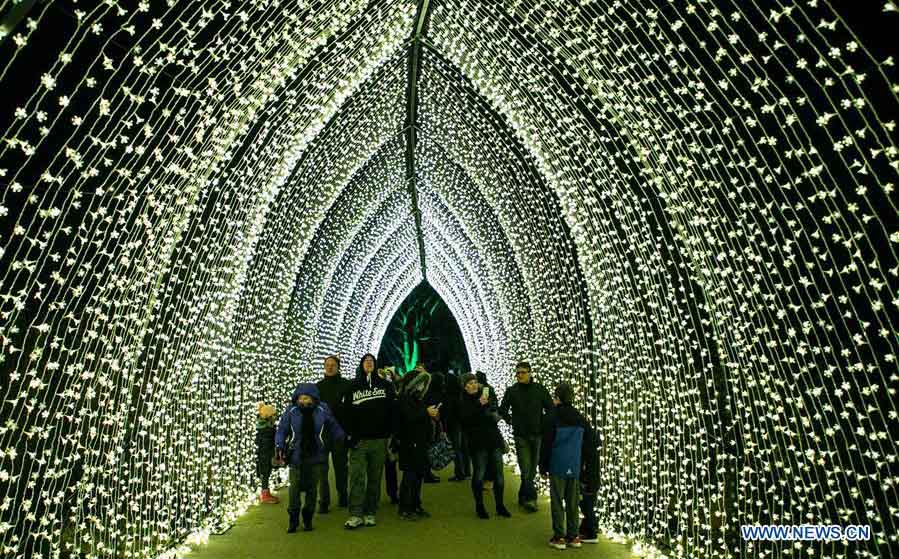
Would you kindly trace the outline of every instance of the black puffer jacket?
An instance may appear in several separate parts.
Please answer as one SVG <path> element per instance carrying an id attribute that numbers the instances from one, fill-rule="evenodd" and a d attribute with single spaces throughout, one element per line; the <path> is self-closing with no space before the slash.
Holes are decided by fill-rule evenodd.
<path id="1" fill-rule="evenodd" d="M 256 471 L 259 476 L 265 475 L 266 472 L 270 472 L 272 468 L 271 461 L 275 454 L 275 425 L 268 427 L 257 428 L 255 437 L 256 449 Z"/>
<path id="2" fill-rule="evenodd" d="M 401 471 L 425 472 L 429 469 L 428 450 L 434 439 L 434 429 L 435 423 L 428 414 L 425 402 L 408 394 L 404 394 L 398 400 L 398 416 L 397 436 L 399 440 L 399 466 Z"/>
<path id="3" fill-rule="evenodd" d="M 497 425 L 498 414 L 496 414 L 497 402 L 495 392 L 490 388 L 487 405 L 482 406 L 480 402 L 481 391 L 471 395 L 463 390 L 459 403 L 459 414 L 461 426 L 467 437 L 470 451 L 473 453 L 478 451 L 491 450 L 504 447 L 504 441 Z"/>

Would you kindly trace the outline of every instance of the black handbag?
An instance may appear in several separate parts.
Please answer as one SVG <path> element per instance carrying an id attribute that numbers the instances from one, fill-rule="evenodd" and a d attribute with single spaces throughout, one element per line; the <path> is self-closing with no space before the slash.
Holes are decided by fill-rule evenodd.
<path id="1" fill-rule="evenodd" d="M 448 437 L 445 432 L 441 427 L 435 441 L 430 446 L 427 453 L 428 459 L 432 470 L 441 470 L 447 467 L 454 459 L 454 449 Z"/>

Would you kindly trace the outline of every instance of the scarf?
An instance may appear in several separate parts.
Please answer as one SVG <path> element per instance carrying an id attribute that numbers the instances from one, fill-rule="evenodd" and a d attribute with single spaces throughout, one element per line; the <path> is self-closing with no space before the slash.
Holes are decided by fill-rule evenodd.
<path id="1" fill-rule="evenodd" d="M 300 448 L 302 457 L 310 457 L 316 450 L 317 445 L 314 439 L 314 407 L 301 407 L 302 420 Z"/>

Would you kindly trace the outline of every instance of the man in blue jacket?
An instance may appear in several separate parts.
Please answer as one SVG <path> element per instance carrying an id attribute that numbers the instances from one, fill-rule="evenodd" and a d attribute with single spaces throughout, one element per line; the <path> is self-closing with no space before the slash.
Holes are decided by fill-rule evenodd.
<path id="1" fill-rule="evenodd" d="M 327 458 L 322 433 L 326 431 L 332 441 L 343 441 L 345 434 L 326 406 L 320 403 L 319 391 L 314 383 L 300 383 L 291 396 L 291 403 L 281 416 L 275 436 L 278 459 L 284 460 L 286 455 L 289 460 L 289 526 L 288 533 L 295 533 L 299 524 L 301 491 L 307 493 L 302 509 L 304 531 L 312 531 L 312 522 L 317 496 L 318 483 L 324 469 L 324 462 Z M 288 453 L 288 435 L 290 435 L 290 448 Z"/>

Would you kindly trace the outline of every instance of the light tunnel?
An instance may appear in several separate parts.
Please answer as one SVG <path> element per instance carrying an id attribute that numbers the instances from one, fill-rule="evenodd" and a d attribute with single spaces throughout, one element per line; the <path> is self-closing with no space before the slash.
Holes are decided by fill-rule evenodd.
<path id="1" fill-rule="evenodd" d="M 0 2 L 0 90 L 0 181 L 0 550 L 3 557 L 160 557 L 190 538 L 233 521 L 251 498 L 253 406 L 260 399 L 282 401 L 297 381 L 317 378 L 323 356 L 338 352 L 349 375 L 364 352 L 376 352 L 392 316 L 410 291 L 425 280 L 440 294 L 458 321 L 471 362 L 502 392 L 517 360 L 528 359 L 542 383 L 573 382 L 579 406 L 602 436 L 600 521 L 605 530 L 682 557 L 888 557 L 898 547 L 897 389 L 899 109 L 895 46 L 899 7 L 889 0 L 853 5 L 824 2 L 597 0 L 575 2 L 431 0 L 80 2 Z M 740 526 L 759 524 L 868 525 L 871 538 L 853 543 L 808 541 L 777 549 L 740 539 Z"/>

